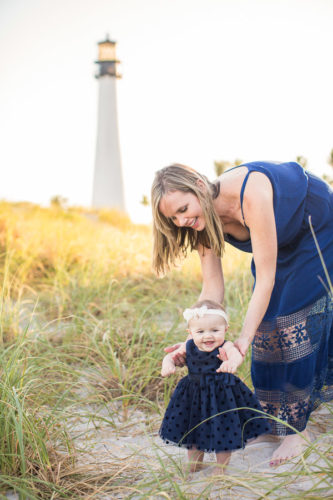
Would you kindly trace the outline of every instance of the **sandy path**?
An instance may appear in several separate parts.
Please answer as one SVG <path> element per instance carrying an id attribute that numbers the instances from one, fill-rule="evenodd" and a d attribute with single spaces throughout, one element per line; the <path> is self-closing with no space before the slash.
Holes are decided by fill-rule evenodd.
<path id="1" fill-rule="evenodd" d="M 67 423 L 70 433 L 75 440 L 78 451 L 76 470 L 88 474 L 101 474 L 101 492 L 86 499 L 107 500 L 130 498 L 134 500 L 152 499 L 156 500 L 168 498 L 173 499 L 232 500 L 265 498 L 274 499 L 289 499 L 304 493 L 304 498 L 308 498 L 309 490 L 320 482 L 324 489 L 322 495 L 318 495 L 318 488 L 313 498 L 333 498 L 333 479 L 324 474 L 320 474 L 320 467 L 325 465 L 325 460 L 318 455 L 318 450 L 324 452 L 326 457 L 332 458 L 333 437 L 324 434 L 332 427 L 332 413 L 323 406 L 312 414 L 309 427 L 315 447 L 306 454 L 304 460 L 297 459 L 273 469 L 269 467 L 269 461 L 272 453 L 279 443 L 274 439 L 254 442 L 242 450 L 234 452 L 224 478 L 213 476 L 214 455 L 205 454 L 205 461 L 207 465 L 205 469 L 188 477 L 183 473 L 186 463 L 186 450 L 169 445 L 165 445 L 158 435 L 161 416 L 154 414 L 148 415 L 136 409 L 128 409 L 125 420 L 121 406 L 109 404 L 103 407 L 81 406 Z M 18 500 L 18 495 L 8 491 L 6 497 L 11 500 Z M 113 486 L 109 494 L 104 493 L 106 480 Z M 170 486 L 173 482 L 181 493 L 174 491 L 170 494 Z M 159 487 L 154 494 L 154 485 L 160 483 L 166 491 Z M 273 490 L 268 493 L 270 486 Z"/>
<path id="2" fill-rule="evenodd" d="M 119 407 L 111 411 L 105 407 L 99 410 L 90 408 L 90 412 L 95 413 L 98 418 L 94 421 L 81 417 L 74 417 L 70 423 L 72 437 L 76 437 L 76 446 L 82 450 L 78 457 L 78 465 L 91 467 L 109 474 L 111 482 L 119 481 L 119 491 L 93 497 L 105 500 L 130 497 L 130 485 L 133 489 L 132 498 L 138 499 L 149 498 L 170 498 L 161 494 L 151 495 L 147 493 L 152 491 L 152 485 L 160 481 L 168 492 L 168 472 L 172 479 L 179 487 L 185 498 L 197 498 L 202 494 L 204 499 L 251 499 L 258 498 L 266 493 L 268 484 L 275 485 L 277 475 L 284 484 L 275 491 L 270 493 L 269 498 L 289 498 L 292 494 L 307 491 L 318 483 L 319 467 L 325 463 L 318 454 L 317 449 L 329 454 L 328 448 L 333 445 L 332 438 L 325 437 L 325 433 L 332 424 L 330 411 L 323 407 L 314 413 L 308 428 L 316 445 L 303 462 L 297 459 L 273 469 L 268 464 L 273 450 L 279 445 L 275 440 L 250 443 L 245 449 L 233 453 L 224 479 L 212 481 L 213 455 L 204 456 L 209 467 L 187 479 L 182 472 L 186 463 L 186 450 L 164 444 L 157 434 L 161 419 L 158 415 L 147 415 L 138 410 L 130 409 L 126 421 L 122 419 Z M 333 497 L 333 482 L 327 485 L 323 479 L 323 485 L 327 488 L 322 497 Z M 215 486 L 209 493 L 201 493 L 213 482 Z M 112 414 L 111 423 L 100 421 L 101 416 L 109 421 Z M 172 499 L 180 497 L 175 491 Z M 293 473 L 288 475 L 283 480 L 284 473 Z M 136 488 L 143 493 L 135 493 Z M 261 485 L 264 478 L 266 486 Z M 258 482 L 253 481 L 258 476 Z M 249 488 L 249 478 L 252 484 Z"/>

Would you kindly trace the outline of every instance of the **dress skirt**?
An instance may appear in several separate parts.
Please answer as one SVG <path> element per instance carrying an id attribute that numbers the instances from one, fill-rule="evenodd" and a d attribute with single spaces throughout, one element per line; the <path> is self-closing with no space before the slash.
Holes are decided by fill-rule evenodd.
<path id="1" fill-rule="evenodd" d="M 189 449 L 194 448 L 207 452 L 223 452 L 242 448 L 248 440 L 270 431 L 270 425 L 256 397 L 246 385 L 235 375 L 228 373 L 215 373 L 221 362 L 217 357 L 218 348 L 211 352 L 203 352 L 198 350 L 191 339 L 186 342 L 186 362 L 190 373 L 180 380 L 169 402 L 160 430 L 160 436 L 167 444 L 171 443 Z"/>
<path id="2" fill-rule="evenodd" d="M 330 295 L 325 295 L 314 303 L 300 311 L 286 316 L 281 316 L 272 321 L 263 321 L 256 335 L 252 345 L 252 365 L 251 372 L 256 394 L 264 411 L 282 421 L 271 421 L 273 434 L 283 436 L 304 430 L 311 412 L 321 403 L 330 401 L 333 397 L 333 302 Z"/>

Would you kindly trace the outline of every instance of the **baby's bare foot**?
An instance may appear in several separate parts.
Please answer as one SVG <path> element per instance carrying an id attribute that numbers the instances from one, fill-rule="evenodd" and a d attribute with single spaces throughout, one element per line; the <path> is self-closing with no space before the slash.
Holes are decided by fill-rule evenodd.
<path id="1" fill-rule="evenodd" d="M 216 453 L 216 458 L 217 462 L 213 472 L 215 476 L 216 475 L 219 475 L 224 474 L 225 469 L 229 463 L 231 456 L 231 452 L 229 451 L 227 452 L 222 452 Z"/>
<path id="2" fill-rule="evenodd" d="M 197 472 L 205 468 L 207 466 L 201 462 L 197 462 L 190 465 L 190 472 Z"/>
<path id="3" fill-rule="evenodd" d="M 196 473 L 200 472 L 202 470 L 207 468 L 207 464 L 206 464 L 202 462 L 189 462 L 186 464 L 185 471 L 185 476 L 186 480 L 190 481 L 195 478 Z"/>
<path id="4" fill-rule="evenodd" d="M 226 465 L 222 465 L 216 464 L 216 465 L 212 470 L 211 475 L 217 476 L 224 475 L 226 467 Z"/>
<path id="5" fill-rule="evenodd" d="M 310 438 L 308 431 L 304 430 L 299 434 L 294 434 L 286 436 L 283 440 L 281 444 L 275 451 L 270 462 L 270 466 L 276 466 L 281 464 L 301 454 L 306 446 Z"/>

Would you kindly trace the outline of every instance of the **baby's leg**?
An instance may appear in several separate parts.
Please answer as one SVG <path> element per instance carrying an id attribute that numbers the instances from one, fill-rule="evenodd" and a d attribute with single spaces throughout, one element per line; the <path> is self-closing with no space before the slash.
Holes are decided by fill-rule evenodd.
<path id="1" fill-rule="evenodd" d="M 190 469 L 188 470 L 191 472 L 196 472 L 201 469 L 204 456 L 204 452 L 195 448 L 193 448 L 188 450 L 188 457 Z"/>
<path id="2" fill-rule="evenodd" d="M 227 466 L 230 460 L 231 454 L 230 450 L 225 452 L 222 452 L 216 453 L 217 466 L 214 470 L 214 473 L 219 474 L 223 474 L 224 472 L 225 467 Z"/>

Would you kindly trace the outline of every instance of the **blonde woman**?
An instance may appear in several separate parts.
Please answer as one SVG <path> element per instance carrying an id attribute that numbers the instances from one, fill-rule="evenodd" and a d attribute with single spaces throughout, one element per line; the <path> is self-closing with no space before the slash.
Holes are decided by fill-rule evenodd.
<path id="1" fill-rule="evenodd" d="M 333 276 L 333 193 L 327 184 L 294 162 L 284 163 L 253 162 L 241 165 L 225 172 L 213 183 L 191 168 L 176 163 L 157 172 L 152 187 L 152 199 L 154 243 L 153 267 L 158 274 L 163 274 L 190 250 L 197 250 L 201 260 L 203 283 L 199 300 L 210 299 L 222 304 L 224 293 L 224 284 L 221 260 L 225 241 L 243 251 L 253 252 L 252 271 L 254 278 L 254 288 L 239 338 L 234 344 L 244 357 L 252 342 L 252 378 L 256 394 L 264 410 L 285 422 L 273 424 L 273 433 L 284 438 L 271 459 L 271 465 L 276 465 L 299 454 L 308 435 L 306 427 L 311 412 L 322 402 L 333 398 L 333 337 L 332 333 L 333 313 L 332 298 L 323 285 L 326 281 L 322 265 L 309 226 L 310 216 L 329 274 Z"/>

